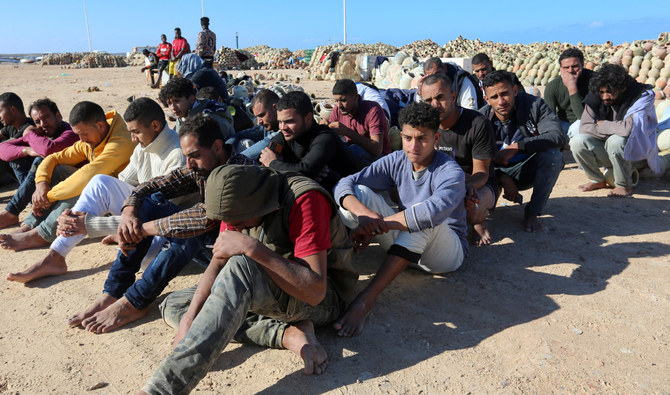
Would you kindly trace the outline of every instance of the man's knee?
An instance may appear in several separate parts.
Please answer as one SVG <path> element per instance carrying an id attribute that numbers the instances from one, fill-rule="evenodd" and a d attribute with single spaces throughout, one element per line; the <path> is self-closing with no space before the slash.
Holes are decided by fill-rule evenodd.
<path id="1" fill-rule="evenodd" d="M 550 149 L 543 150 L 536 153 L 537 157 L 537 161 L 538 167 L 545 166 L 558 169 L 559 171 L 563 168 L 564 164 L 563 157 L 561 151 L 555 148 L 548 148 Z"/>
<path id="2" fill-rule="evenodd" d="M 613 136 L 608 137 L 605 143 L 605 149 L 609 155 L 623 155 L 625 145 L 628 139 L 625 137 L 615 135 L 611 135 Z"/>

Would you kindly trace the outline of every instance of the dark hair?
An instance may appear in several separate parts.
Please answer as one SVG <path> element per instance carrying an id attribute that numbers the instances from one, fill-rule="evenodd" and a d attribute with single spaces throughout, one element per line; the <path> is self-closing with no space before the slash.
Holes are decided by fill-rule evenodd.
<path id="1" fill-rule="evenodd" d="M 452 90 L 452 84 L 453 82 L 449 76 L 444 73 L 440 72 L 441 73 L 436 73 L 428 76 L 426 77 L 425 78 L 423 82 L 423 86 L 429 86 L 435 84 L 439 81 L 443 81 L 449 89 L 451 92 Z"/>
<path id="2" fill-rule="evenodd" d="M 80 123 L 93 124 L 100 121 L 106 123 L 105 113 L 101 106 L 95 103 L 88 101 L 83 101 L 76 104 L 71 111 L 69 117 L 69 122 L 73 127 Z"/>
<path id="3" fill-rule="evenodd" d="M 269 107 L 275 104 L 279 101 L 279 97 L 276 93 L 271 90 L 267 89 L 262 89 L 256 94 L 251 103 L 252 108 L 259 103 L 265 107 Z"/>
<path id="4" fill-rule="evenodd" d="M 559 67 L 562 61 L 563 60 L 569 58 L 577 58 L 582 66 L 584 65 L 584 57 L 582 51 L 576 48 L 572 47 L 567 49 L 561 53 L 558 59 Z"/>
<path id="5" fill-rule="evenodd" d="M 349 95 L 358 93 L 356 85 L 353 80 L 347 79 L 341 79 L 337 80 L 332 89 L 332 95 Z"/>
<path id="6" fill-rule="evenodd" d="M 474 56 L 473 57 L 471 62 L 473 65 L 477 65 L 482 64 L 485 62 L 491 63 L 491 61 L 487 54 L 483 53 L 479 53 Z"/>
<path id="7" fill-rule="evenodd" d="M 634 80 L 631 76 L 630 77 L 622 66 L 606 63 L 596 72 L 593 75 L 589 81 L 589 89 L 594 95 L 598 96 L 601 88 L 606 87 L 613 92 L 623 92 Z"/>
<path id="8" fill-rule="evenodd" d="M 486 75 L 482 83 L 484 88 L 490 87 L 499 83 L 504 82 L 508 84 L 513 87 L 515 85 L 515 81 L 514 77 L 511 73 L 504 70 L 496 70 Z"/>
<path id="9" fill-rule="evenodd" d="M 137 121 L 141 123 L 142 125 L 147 126 L 154 120 L 159 121 L 161 127 L 165 127 L 166 120 L 164 112 L 160 105 L 150 98 L 145 97 L 141 97 L 130 103 L 123 116 L 126 122 Z"/>
<path id="10" fill-rule="evenodd" d="M 166 38 L 168 37 L 164 34 L 160 34 L 162 35 L 159 37 L 163 38 L 161 37 L 166 37 Z"/>
<path id="11" fill-rule="evenodd" d="M 289 109 L 295 109 L 302 117 L 306 116 L 310 113 L 313 113 L 313 109 L 310 97 L 306 93 L 298 91 L 291 91 L 286 94 L 278 101 L 276 106 L 278 111 Z"/>
<path id="12" fill-rule="evenodd" d="M 170 81 L 161 88 L 159 95 L 159 99 L 163 104 L 164 106 L 168 107 L 168 101 L 175 98 L 195 96 L 196 92 L 195 88 L 192 82 L 186 78 L 180 77 L 173 77 Z"/>
<path id="13" fill-rule="evenodd" d="M 24 107 L 23 103 L 19 96 L 12 92 L 5 92 L 0 95 L 0 102 L 4 103 L 8 107 L 16 107 L 20 112 L 25 114 Z"/>
<path id="14" fill-rule="evenodd" d="M 178 135 L 180 139 L 188 135 L 194 136 L 197 140 L 198 146 L 205 148 L 211 148 L 213 144 L 216 140 L 221 140 L 225 142 L 225 137 L 221 129 L 219 122 L 212 115 L 205 113 L 197 113 L 187 118 L 180 126 Z"/>
<path id="15" fill-rule="evenodd" d="M 208 17 L 206 17 L 204 16 L 200 18 L 201 25 L 209 26 L 210 21 Z"/>
<path id="16" fill-rule="evenodd" d="M 142 53 L 146 56 L 147 56 L 151 53 L 150 52 L 149 50 L 145 48 L 145 49 L 142 50 Z"/>
<path id="17" fill-rule="evenodd" d="M 424 61 L 423 66 L 424 73 L 436 66 L 441 69 L 443 68 L 443 63 L 439 57 L 430 57 Z"/>
<path id="18" fill-rule="evenodd" d="M 414 102 L 408 105 L 399 112 L 398 122 L 400 126 L 408 125 L 414 127 L 426 127 L 430 129 L 434 132 L 438 130 L 440 121 L 440 111 L 423 102 L 418 103 Z"/>
<path id="19" fill-rule="evenodd" d="M 214 87 L 208 86 L 202 88 L 198 90 L 195 96 L 197 100 L 213 100 L 217 101 L 220 97 L 220 95 Z"/>
<path id="20" fill-rule="evenodd" d="M 35 101 L 29 106 L 28 113 L 32 112 L 33 109 L 38 109 L 41 107 L 47 107 L 51 113 L 52 112 L 55 116 L 59 111 L 59 110 L 55 102 L 47 98 L 43 98 Z"/>
<path id="21" fill-rule="evenodd" d="M 179 31 L 181 34 L 181 29 L 178 27 L 177 27 L 173 30 L 175 31 Z"/>

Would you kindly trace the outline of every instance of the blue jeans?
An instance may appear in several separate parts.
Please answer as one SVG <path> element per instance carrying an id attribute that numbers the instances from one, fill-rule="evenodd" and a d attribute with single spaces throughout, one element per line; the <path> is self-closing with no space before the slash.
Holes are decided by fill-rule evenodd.
<path id="1" fill-rule="evenodd" d="M 369 166 L 373 162 L 380 158 L 376 157 L 371 154 L 361 146 L 356 144 L 352 144 L 347 146 L 353 154 L 359 159 L 360 163 L 365 166 Z"/>
<path id="2" fill-rule="evenodd" d="M 538 216 L 542 214 L 551 192 L 555 184 L 560 172 L 564 166 L 563 158 L 561 152 L 555 148 L 552 148 L 537 152 L 531 155 L 525 160 L 509 167 L 503 167 L 495 169 L 510 176 L 519 190 L 533 189 L 530 202 L 526 205 L 525 210 L 526 215 L 531 215 Z"/>
<path id="3" fill-rule="evenodd" d="M 141 279 L 135 281 L 135 275 L 140 268 L 141 263 L 151 244 L 153 237 L 148 237 L 143 240 L 126 256 L 119 252 L 116 259 L 111 268 L 104 286 L 103 292 L 118 299 L 124 296 L 135 309 L 141 310 L 150 305 L 161 293 L 167 285 L 190 261 L 195 254 L 206 244 L 213 243 L 218 233 L 217 229 L 191 238 L 167 238 L 161 250 L 145 269 Z M 143 201 L 139 211 L 138 217 L 142 222 L 146 222 L 166 217 L 182 210 L 180 207 L 170 202 L 159 193 L 155 193 Z"/>
<path id="4" fill-rule="evenodd" d="M 19 180 L 19 187 L 10 201 L 6 206 L 6 210 L 14 215 L 18 216 L 27 206 L 31 201 L 32 196 L 35 190 L 35 176 L 37 168 L 44 158 L 40 157 L 35 157 L 28 168 L 28 171 L 23 178 L 19 179 L 19 173 L 22 173 L 25 169 L 25 162 L 14 164 L 15 161 L 10 162 L 10 165 Z"/>

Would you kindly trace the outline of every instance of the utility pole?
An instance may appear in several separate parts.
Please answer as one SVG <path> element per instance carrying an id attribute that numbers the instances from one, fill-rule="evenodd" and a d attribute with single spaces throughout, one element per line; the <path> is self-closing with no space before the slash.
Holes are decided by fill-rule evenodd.
<path id="1" fill-rule="evenodd" d="M 83 0 L 84 5 L 85 17 L 87 33 L 88 38 L 89 52 L 92 52 L 92 48 L 90 34 L 89 26 L 88 21 L 86 5 L 86 0 Z"/>
<path id="2" fill-rule="evenodd" d="M 343 16 L 344 34 L 344 45 L 347 45 L 347 41 L 346 22 L 346 0 L 343 0 Z"/>
<path id="3" fill-rule="evenodd" d="M 239 34 L 240 33 L 236 32 L 236 49 L 239 49 Z"/>
<path id="4" fill-rule="evenodd" d="M 202 14 L 203 18 L 205 16 L 204 9 L 204 0 L 201 0 Z"/>

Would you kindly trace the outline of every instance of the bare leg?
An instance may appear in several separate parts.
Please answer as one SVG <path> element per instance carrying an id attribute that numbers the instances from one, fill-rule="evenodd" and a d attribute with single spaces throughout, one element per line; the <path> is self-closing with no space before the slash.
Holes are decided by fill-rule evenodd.
<path id="1" fill-rule="evenodd" d="M 39 234 L 35 228 L 30 230 L 9 234 L 0 234 L 0 247 L 10 250 L 17 251 L 34 248 L 44 247 L 49 245 L 49 242 L 45 241 Z"/>
<path id="2" fill-rule="evenodd" d="M 25 283 L 40 278 L 50 276 L 61 275 L 67 273 L 67 265 L 64 257 L 59 254 L 54 250 L 50 249 L 46 256 L 41 260 L 35 263 L 23 271 L 21 272 L 7 274 L 7 280 L 21 282 Z"/>
<path id="3" fill-rule="evenodd" d="M 495 202 L 493 191 L 490 187 L 485 185 L 485 186 L 477 190 L 477 195 L 480 202 L 478 205 L 468 210 L 466 218 L 468 223 L 473 225 L 473 228 L 478 238 L 472 242 L 476 243 L 479 246 L 491 244 L 492 239 L 486 223 L 486 221 Z"/>
<path id="4" fill-rule="evenodd" d="M 633 189 L 631 188 L 619 187 L 617 186 L 609 192 L 608 197 L 613 197 L 617 198 L 622 197 L 628 197 L 632 196 Z"/>
<path id="5" fill-rule="evenodd" d="M 508 174 L 502 173 L 498 178 L 499 183 L 503 190 L 503 197 L 508 200 L 514 202 L 518 202 L 519 196 L 518 189 L 513 179 Z"/>
<path id="6" fill-rule="evenodd" d="M 394 255 L 387 255 L 386 259 L 370 283 L 355 299 L 340 318 L 333 325 L 339 336 L 349 337 L 359 335 L 364 328 L 365 320 L 372 308 L 378 296 L 384 289 L 389 284 L 409 265 L 409 261 Z"/>
<path id="7" fill-rule="evenodd" d="M 329 363 L 327 354 L 325 350 L 320 344 L 316 338 L 312 321 L 304 320 L 293 324 L 287 328 L 284 332 L 282 340 L 282 345 L 286 348 L 292 351 L 303 359 L 304 363 L 304 368 L 303 373 L 307 375 L 314 374 L 318 375 L 324 372 Z"/>
<path id="8" fill-rule="evenodd" d="M 491 235 L 488 229 L 486 222 L 481 222 L 483 223 L 472 225 L 479 238 L 476 242 L 477 246 L 490 245 L 492 240 Z"/>
<path id="9" fill-rule="evenodd" d="M 577 189 L 580 191 L 585 192 L 592 191 L 600 189 L 608 188 L 609 187 L 605 179 L 602 181 L 596 183 L 594 182 L 589 182 L 578 186 Z"/>
<path id="10" fill-rule="evenodd" d="M 139 319 L 147 314 L 148 308 L 142 310 L 138 310 L 131 305 L 125 297 L 122 297 L 104 309 L 83 320 L 81 324 L 88 331 L 96 333 L 106 333 Z"/>
<path id="11" fill-rule="evenodd" d="M 112 304 L 119 300 L 109 295 L 104 293 L 99 297 L 89 306 L 84 310 L 73 315 L 66 319 L 66 323 L 71 326 L 77 326 L 81 324 L 83 320 L 89 318 L 94 314 L 105 309 Z"/>
<path id="12" fill-rule="evenodd" d="M 16 224 L 19 222 L 19 217 L 3 209 L 0 213 L 0 229 L 3 229 Z"/>
<path id="13" fill-rule="evenodd" d="M 542 231 L 546 230 L 546 229 L 538 219 L 537 216 L 533 215 L 525 215 L 523 223 L 524 224 L 524 228 L 526 232 L 533 232 Z"/>

